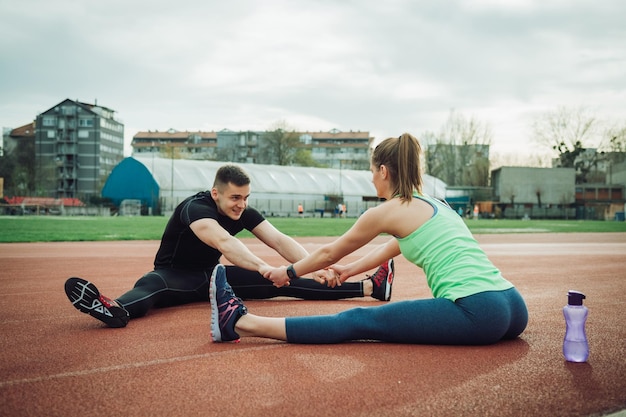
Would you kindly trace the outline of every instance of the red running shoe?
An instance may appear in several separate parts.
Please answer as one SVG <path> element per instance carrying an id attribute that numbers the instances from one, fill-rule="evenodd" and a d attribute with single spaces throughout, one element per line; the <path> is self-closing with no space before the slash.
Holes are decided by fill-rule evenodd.
<path id="1" fill-rule="evenodd" d="M 368 277 L 368 278 L 372 280 L 373 286 L 373 290 L 372 297 L 382 301 L 390 301 L 392 286 L 394 278 L 394 263 L 393 259 L 389 259 L 378 268 L 374 274 Z"/>

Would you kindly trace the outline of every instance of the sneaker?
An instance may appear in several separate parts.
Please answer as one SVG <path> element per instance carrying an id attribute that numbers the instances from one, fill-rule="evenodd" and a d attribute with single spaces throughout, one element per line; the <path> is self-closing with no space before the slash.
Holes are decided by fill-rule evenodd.
<path id="1" fill-rule="evenodd" d="M 106 324 L 110 327 L 117 328 L 125 327 L 130 319 L 129 314 L 124 308 L 118 306 L 110 299 L 99 292 L 95 285 L 81 278 L 72 277 L 67 280 L 65 284 L 65 292 L 74 307 L 82 312 L 90 315 Z"/>
<path id="2" fill-rule="evenodd" d="M 211 337 L 213 342 L 239 341 L 240 337 L 235 331 L 235 325 L 239 318 L 247 313 L 247 309 L 240 298 L 236 297 L 226 278 L 226 271 L 224 265 L 218 264 L 214 269 L 211 276 L 209 292 L 211 308 Z"/>
<path id="3" fill-rule="evenodd" d="M 382 264 L 373 275 L 367 277 L 372 280 L 373 288 L 372 297 L 382 301 L 390 301 L 392 286 L 394 278 L 394 263 L 393 259 L 390 259 Z"/>

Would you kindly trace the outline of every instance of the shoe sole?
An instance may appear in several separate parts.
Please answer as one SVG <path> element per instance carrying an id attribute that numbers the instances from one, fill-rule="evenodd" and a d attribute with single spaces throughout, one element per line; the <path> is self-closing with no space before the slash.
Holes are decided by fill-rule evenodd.
<path id="1" fill-rule="evenodd" d="M 108 307 L 103 304 L 100 299 L 101 295 L 95 285 L 81 278 L 74 277 L 67 280 L 65 284 L 65 291 L 67 296 L 75 308 L 84 313 L 88 314 L 113 328 L 118 328 L 125 327 L 129 320 L 128 313 L 124 309 L 114 306 Z"/>
<path id="2" fill-rule="evenodd" d="M 217 269 L 218 269 L 219 265 L 214 268 L 210 279 L 209 292 L 209 296 L 211 308 L 211 338 L 213 342 L 221 342 L 221 332 L 219 328 L 219 313 L 217 303 L 217 287 L 215 282 Z"/>
<path id="3" fill-rule="evenodd" d="M 389 301 L 391 296 L 392 284 L 395 277 L 395 273 L 393 259 L 389 259 L 388 264 L 387 263 L 388 269 L 391 273 L 387 275 L 386 282 L 387 280 L 385 291 L 385 301 Z"/>

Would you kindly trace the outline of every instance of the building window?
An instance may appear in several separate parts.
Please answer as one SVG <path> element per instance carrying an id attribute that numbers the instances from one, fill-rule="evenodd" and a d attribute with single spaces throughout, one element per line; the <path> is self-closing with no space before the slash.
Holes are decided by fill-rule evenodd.
<path id="1" fill-rule="evenodd" d="M 49 116 L 44 116 L 42 121 L 42 125 L 45 126 L 55 126 L 55 117 Z"/>
<path id="2" fill-rule="evenodd" d="M 76 107 L 72 106 L 62 106 L 61 109 L 61 111 L 63 115 L 75 115 L 76 113 Z"/>
<path id="3" fill-rule="evenodd" d="M 92 127 L 94 126 L 93 121 L 93 119 L 81 119 L 83 118 L 79 119 L 79 127 Z"/>

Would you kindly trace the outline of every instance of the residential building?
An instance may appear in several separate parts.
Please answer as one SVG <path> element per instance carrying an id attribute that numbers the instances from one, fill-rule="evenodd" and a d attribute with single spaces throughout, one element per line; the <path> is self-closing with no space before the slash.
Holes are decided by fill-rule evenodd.
<path id="1" fill-rule="evenodd" d="M 32 122 L 14 129 L 10 128 L 3 128 L 3 140 L 1 148 L 2 148 L 0 155 L 5 154 L 9 154 L 15 150 L 20 146 L 26 146 L 30 143 L 31 147 L 34 141 L 35 135 L 35 123 Z"/>
<path id="2" fill-rule="evenodd" d="M 623 214 L 625 210 L 626 197 L 624 193 L 624 184 L 619 184 L 588 183 L 584 184 L 577 184 L 575 190 L 577 218 L 584 219 L 600 220 L 603 219 L 607 220 L 612 219 L 620 212 Z"/>
<path id="3" fill-rule="evenodd" d="M 594 148 L 583 148 L 571 162 L 576 173 L 575 199 L 576 217 L 580 219 L 604 219 L 609 220 L 624 216 L 626 200 L 626 153 L 610 151 L 609 152 L 599 151 Z M 564 162 L 559 157 L 553 160 L 553 166 L 558 166 Z"/>
<path id="4" fill-rule="evenodd" d="M 99 197 L 102 187 L 109 173 L 124 158 L 124 126 L 114 115 L 115 111 L 97 104 L 89 104 L 67 99 L 37 116 L 35 122 L 35 162 L 39 185 L 47 196 L 58 198 L 78 198 L 87 201 L 92 197 Z"/>
<path id="5" fill-rule="evenodd" d="M 131 145 L 133 154 L 157 153 L 164 157 L 181 156 L 190 159 L 215 159 L 217 146 L 217 132 L 187 131 L 179 131 L 172 129 L 163 132 L 157 131 L 151 131 L 139 132 L 133 136 Z"/>
<path id="6" fill-rule="evenodd" d="M 153 131 L 139 132 L 134 136 L 131 144 L 134 155 L 149 152 L 158 154 L 163 157 L 174 156 L 192 159 L 202 159 L 234 162 L 239 163 L 258 163 L 259 144 L 263 139 L 263 135 L 267 132 L 259 131 L 234 131 L 227 129 L 216 132 L 181 132 L 171 129 L 164 132 Z M 369 151 L 373 139 L 368 132 L 344 132 L 334 129 L 328 132 L 297 132 L 300 147 L 311 151 L 312 159 L 321 166 L 331 168 L 365 170 L 369 169 Z"/>
<path id="7" fill-rule="evenodd" d="M 342 169 L 369 170 L 370 149 L 374 138 L 370 136 L 369 132 L 354 131 L 344 132 L 334 129 L 328 132 L 303 132 L 299 134 L 300 139 L 303 148 L 311 150 L 313 160 L 321 165 L 329 168 Z"/>
<path id="8" fill-rule="evenodd" d="M 594 157 L 594 163 L 588 170 L 584 183 L 577 183 L 575 191 L 577 218 L 586 219 L 604 219 L 608 220 L 624 216 L 626 209 L 626 154 L 618 152 L 609 152 L 605 153 L 597 153 Z"/>
<path id="9" fill-rule="evenodd" d="M 258 145 L 260 136 L 265 132 L 251 131 L 232 131 L 228 129 L 223 129 L 217 133 L 215 160 L 222 161 L 230 161 L 238 163 L 258 163 L 257 159 L 259 151 Z"/>

